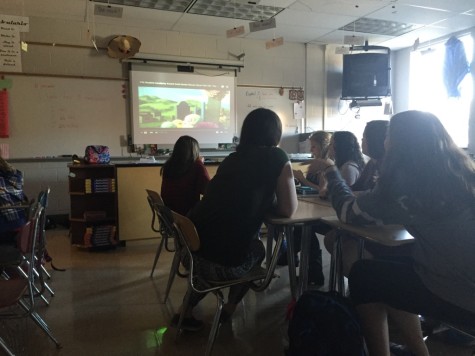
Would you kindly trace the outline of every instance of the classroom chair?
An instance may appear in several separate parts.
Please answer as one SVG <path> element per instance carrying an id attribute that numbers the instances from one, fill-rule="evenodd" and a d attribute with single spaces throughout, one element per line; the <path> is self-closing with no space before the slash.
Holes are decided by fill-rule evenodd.
<path id="1" fill-rule="evenodd" d="M 146 190 L 148 195 L 147 199 L 152 210 L 152 221 L 151 226 L 153 231 L 160 233 L 162 237 L 156 253 L 150 277 L 152 278 L 157 262 L 164 245 L 167 251 L 174 252 L 174 257 L 171 265 L 164 298 L 162 303 L 166 303 L 175 277 L 177 275 L 183 278 L 187 277 L 186 270 L 184 273 L 180 271 L 181 253 L 180 249 L 177 248 L 175 232 L 173 226 L 172 217 L 169 209 L 165 209 L 165 205 L 161 197 L 157 192 L 150 190 Z M 174 247 L 172 250 L 169 246 L 170 239 L 173 239 Z M 159 222 L 159 226 L 156 228 L 156 222 Z"/>
<path id="2" fill-rule="evenodd" d="M 216 296 L 217 302 L 217 306 L 207 344 L 205 354 L 207 356 L 211 355 L 215 339 L 217 335 L 222 310 L 224 302 L 223 290 L 237 284 L 248 284 L 251 289 L 255 291 L 262 291 L 266 289 L 275 276 L 274 272 L 277 262 L 279 252 L 283 237 L 283 234 L 279 234 L 278 240 L 274 248 L 273 254 L 270 262 L 265 269 L 259 266 L 240 278 L 235 280 L 221 281 L 213 281 L 205 279 L 198 273 L 194 266 L 194 253 L 200 249 L 200 239 L 193 222 L 189 219 L 175 212 L 171 211 L 173 219 L 173 225 L 176 231 L 178 238 L 177 244 L 181 245 L 189 259 L 189 266 L 188 287 L 183 306 L 187 305 L 192 291 L 199 293 L 212 293 Z M 181 333 L 181 326 L 186 308 L 184 307 L 178 321 L 176 339 Z"/>
<path id="3" fill-rule="evenodd" d="M 18 242 L 20 252 L 21 251 L 19 270 L 24 271 L 15 278 L 0 279 L 0 311 L 0 320 L 16 318 L 30 317 L 56 345 L 59 349 L 61 345 L 54 336 L 46 323 L 35 310 L 35 297 L 39 294 L 35 284 L 37 278 L 34 267 L 37 262 L 37 247 L 41 216 L 45 208 L 38 202 L 35 209 L 35 213 L 21 229 Z M 9 355 L 13 355 L 13 353 L 7 344 L 6 341 L 0 338 L 0 347 Z M 24 332 L 19 329 L 18 333 Z"/>
<path id="4" fill-rule="evenodd" d="M 45 273 L 50 276 L 43 265 L 46 248 L 45 232 L 46 214 L 46 206 L 50 187 L 45 190 L 40 192 L 38 196 L 38 201 L 35 205 L 34 200 L 22 206 L 26 209 L 26 214 L 29 219 L 35 215 L 40 207 L 38 219 L 38 226 L 35 237 L 36 241 L 35 253 L 34 257 L 35 263 L 31 265 L 34 275 L 34 281 L 33 286 L 35 293 L 35 297 L 39 297 L 48 307 L 49 301 L 45 295 L 46 290 L 54 297 L 54 292 L 44 279 Z M 17 246 L 4 246 L 0 262 L 0 266 L 4 268 L 3 274 L 7 279 L 9 274 L 14 273 L 27 278 L 27 274 L 21 266 L 27 258 L 29 246 L 22 243 L 25 239 L 21 235 L 25 233 L 23 227 L 17 232 Z"/>
<path id="5" fill-rule="evenodd" d="M 162 217 L 157 214 L 156 209 L 153 208 L 155 204 L 161 205 L 165 205 L 162 198 L 158 192 L 152 190 L 146 189 L 147 195 L 147 200 L 150 206 L 152 213 L 151 229 L 161 235 L 161 240 L 157 248 L 150 276 L 152 278 L 155 269 L 160 255 L 163 247 L 169 252 L 173 252 L 176 250 L 174 248 L 170 248 L 169 243 L 169 239 L 173 237 L 172 229 L 166 221 L 164 221 Z M 158 226 L 155 225 L 158 223 Z"/>

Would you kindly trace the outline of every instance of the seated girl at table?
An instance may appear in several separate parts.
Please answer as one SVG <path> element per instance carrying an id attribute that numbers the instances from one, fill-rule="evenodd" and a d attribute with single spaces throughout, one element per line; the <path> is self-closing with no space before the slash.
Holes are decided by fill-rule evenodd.
<path id="1" fill-rule="evenodd" d="M 356 137 L 352 132 L 346 131 L 338 131 L 333 134 L 329 148 L 330 152 L 330 156 L 334 159 L 336 166 L 339 170 L 343 178 L 350 187 L 352 187 L 358 179 L 365 165 L 364 159 L 361 150 L 360 146 Z"/>
<path id="2" fill-rule="evenodd" d="M 26 198 L 23 191 L 23 177 L 22 172 L 14 168 L 1 157 L 0 158 L 0 244 L 14 244 L 18 229 L 26 223 L 26 217 L 24 208 L 17 209 L 13 208 L 6 208 L 13 205 L 19 205 L 26 202 Z"/>
<path id="3" fill-rule="evenodd" d="M 351 188 L 356 195 L 359 192 L 371 189 L 375 186 L 383 160 L 385 152 L 384 143 L 389 123 L 387 120 L 374 120 L 367 123 L 363 132 L 362 145 L 362 151 L 366 156 L 370 158 L 357 181 Z M 341 240 L 343 268 L 343 274 L 347 276 L 352 265 L 359 257 L 358 238 L 349 233 L 342 232 L 338 230 L 334 229 L 325 235 L 324 243 L 327 250 L 330 254 L 333 253 L 333 245 L 338 233 Z M 369 258 L 376 254 L 386 254 L 396 250 L 401 253 L 403 252 L 407 254 L 408 246 L 393 248 L 392 251 L 375 244 L 369 242 L 365 244 L 367 250 L 364 254 L 365 258 Z"/>
<path id="4" fill-rule="evenodd" d="M 194 223 L 200 238 L 201 245 L 196 257 L 200 275 L 211 280 L 224 280 L 235 279 L 247 273 L 254 267 L 261 264 L 265 255 L 265 248 L 257 236 L 266 214 L 272 211 L 284 217 L 290 217 L 297 208 L 297 198 L 291 165 L 286 152 L 276 146 L 281 142 L 282 124 L 277 114 L 271 110 L 260 108 L 249 113 L 243 123 L 239 145 L 234 152 L 224 159 L 210 183 L 202 200 L 191 210 L 189 217 Z M 230 288 L 228 298 L 222 313 L 222 321 L 228 320 L 249 289 L 246 285 L 237 285 Z M 202 322 L 193 318 L 192 310 L 206 294 L 191 293 L 190 304 L 186 307 L 183 328 L 189 330 L 197 330 L 204 326 Z M 180 316 L 175 315 L 172 320 L 172 325 L 176 325 Z"/>
<path id="5" fill-rule="evenodd" d="M 363 154 L 369 158 L 361 174 L 354 184 L 351 187 L 353 191 L 364 191 L 373 188 L 376 183 L 383 160 L 385 152 L 384 143 L 387 131 L 390 122 L 386 120 L 373 120 L 366 124 L 363 134 L 361 148 Z"/>
<path id="6" fill-rule="evenodd" d="M 319 191 L 325 188 L 326 183 L 323 174 L 323 169 L 325 166 L 325 161 L 329 156 L 329 149 L 332 133 L 324 131 L 316 131 L 309 137 L 310 145 L 310 149 L 313 156 L 313 159 L 309 165 L 306 176 L 301 170 L 293 170 L 294 176 L 302 185 L 311 187 Z M 312 231 L 312 237 L 310 245 L 308 283 L 320 286 L 324 284 L 324 278 L 322 266 L 322 253 L 318 239 L 314 233 L 324 234 L 328 229 L 318 224 L 314 224 Z M 300 226 L 294 226 L 294 250 L 296 254 L 300 252 L 301 242 L 301 234 L 302 230 Z M 278 265 L 283 266 L 288 265 L 286 248 L 282 248 L 280 254 Z M 295 255 L 295 261 L 298 262 L 298 255 Z"/>
<path id="7" fill-rule="evenodd" d="M 161 196 L 166 206 L 172 210 L 177 212 L 185 216 L 193 206 L 199 201 L 205 190 L 210 179 L 202 158 L 199 156 L 200 150 L 197 140 L 189 136 L 181 136 L 176 142 L 170 157 L 163 166 L 160 173 L 163 177 L 161 188 Z"/>
<path id="8" fill-rule="evenodd" d="M 313 159 L 308 167 L 307 173 L 305 174 L 300 170 L 293 170 L 294 176 L 302 185 L 311 187 L 317 190 L 323 189 L 325 185 L 322 168 L 322 163 L 321 159 L 327 159 L 329 156 L 329 149 L 332 133 L 324 131 L 316 131 L 309 137 L 310 146 L 310 150 L 313 156 Z"/>
<path id="9" fill-rule="evenodd" d="M 469 157 L 456 146 L 438 119 L 433 114 L 417 111 L 407 111 L 392 116 L 386 143 L 386 154 L 378 181 L 372 191 L 355 196 L 333 164 L 329 162 L 325 172 L 332 204 L 342 222 L 358 224 L 402 224 L 415 238 L 411 256 L 360 260 L 354 263 L 349 275 L 350 295 L 359 314 L 370 355 L 379 356 L 390 355 L 387 317 L 391 318 L 399 327 L 405 342 L 410 351 L 418 356 L 429 354 L 423 339 L 418 314 L 438 320 L 475 327 L 475 260 L 472 255 L 475 250 L 475 166 Z"/>

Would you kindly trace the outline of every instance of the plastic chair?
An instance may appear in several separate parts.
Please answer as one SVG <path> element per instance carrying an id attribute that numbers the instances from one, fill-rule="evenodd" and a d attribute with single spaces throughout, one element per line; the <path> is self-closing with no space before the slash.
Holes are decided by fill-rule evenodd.
<path id="1" fill-rule="evenodd" d="M 221 313 L 224 303 L 223 289 L 240 284 L 247 284 L 253 291 L 262 291 L 266 289 L 275 276 L 274 272 L 277 262 L 279 251 L 282 244 L 283 234 L 280 234 L 274 248 L 270 263 L 265 269 L 260 266 L 256 267 L 247 274 L 238 279 L 225 281 L 215 281 L 207 280 L 200 276 L 194 267 L 194 253 L 200 249 L 200 239 L 193 223 L 191 220 L 175 212 L 171 212 L 173 217 L 173 223 L 180 243 L 189 258 L 189 265 L 188 290 L 184 302 L 182 310 L 177 327 L 177 339 L 181 332 L 181 325 L 184 318 L 184 313 L 189 302 L 190 294 L 193 291 L 199 293 L 212 293 L 216 296 L 217 302 L 217 306 L 207 344 L 205 355 L 207 356 L 211 355 L 215 339 L 217 335 Z"/>
<path id="2" fill-rule="evenodd" d="M 40 218 L 45 208 L 38 202 L 34 214 L 22 228 L 20 232 L 18 244 L 21 251 L 23 251 L 19 268 L 23 273 L 19 274 L 18 278 L 6 279 L 0 279 L 0 316 L 0 320 L 4 319 L 21 318 L 29 316 L 60 349 L 60 344 L 55 338 L 46 323 L 35 310 L 35 297 L 37 294 L 37 290 L 35 286 L 36 275 L 33 267 L 36 263 L 38 235 L 40 227 Z M 4 340 L 0 338 L 0 347 L 9 355 L 14 355 Z"/>
<path id="3" fill-rule="evenodd" d="M 155 191 L 146 189 L 147 195 L 147 200 L 149 204 L 152 211 L 152 216 L 151 229 L 155 232 L 160 233 L 161 237 L 161 240 L 157 248 L 152 268 L 150 275 L 150 278 L 153 278 L 153 274 L 157 264 L 159 257 L 164 245 L 167 252 L 175 252 L 175 249 L 170 248 L 169 243 L 169 239 L 172 238 L 174 239 L 172 226 L 170 224 L 157 214 L 157 212 L 154 208 L 154 205 L 165 205 L 159 193 Z M 156 225 L 158 221 L 158 228 Z"/>

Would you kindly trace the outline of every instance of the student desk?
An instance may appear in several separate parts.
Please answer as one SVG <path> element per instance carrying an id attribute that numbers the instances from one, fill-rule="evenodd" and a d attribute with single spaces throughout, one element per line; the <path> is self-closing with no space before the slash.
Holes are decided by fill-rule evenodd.
<path id="1" fill-rule="evenodd" d="M 362 257 L 365 241 L 371 241 L 386 246 L 398 246 L 413 242 L 414 238 L 402 225 L 359 225 L 347 224 L 340 221 L 337 216 L 333 215 L 328 217 L 323 217 L 321 221 L 338 229 L 349 232 L 360 238 L 359 243 L 360 256 Z M 342 273 L 342 254 L 340 237 L 338 237 L 335 242 L 331 258 L 330 275 L 330 279 L 329 290 L 338 290 L 343 293 L 344 289 L 344 279 Z"/>
<path id="2" fill-rule="evenodd" d="M 308 264 L 310 243 L 311 225 L 326 216 L 335 215 L 335 212 L 328 201 L 324 201 L 317 197 L 313 198 L 312 202 L 308 201 L 308 196 L 305 196 L 305 201 L 299 197 L 298 207 L 296 211 L 292 216 L 288 218 L 271 215 L 267 216 L 264 222 L 268 225 L 270 231 L 277 233 L 283 233 L 287 243 L 287 252 L 290 284 L 292 297 L 296 299 L 307 288 L 308 274 Z M 293 242 L 293 227 L 296 225 L 302 225 L 301 253 L 301 257 L 299 273 L 299 284 L 297 280 L 295 262 L 295 256 Z M 270 262 L 270 255 L 272 251 L 273 238 L 274 234 L 269 234 L 267 241 L 267 262 Z"/>

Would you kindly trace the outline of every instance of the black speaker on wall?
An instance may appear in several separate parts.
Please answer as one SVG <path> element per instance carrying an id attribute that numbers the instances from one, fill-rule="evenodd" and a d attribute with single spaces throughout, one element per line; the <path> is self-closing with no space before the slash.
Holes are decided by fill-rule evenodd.
<path id="1" fill-rule="evenodd" d="M 366 99 L 386 97 L 391 95 L 390 84 L 390 57 L 389 53 L 360 53 L 356 54 L 348 54 L 343 56 L 342 99 Z"/>

